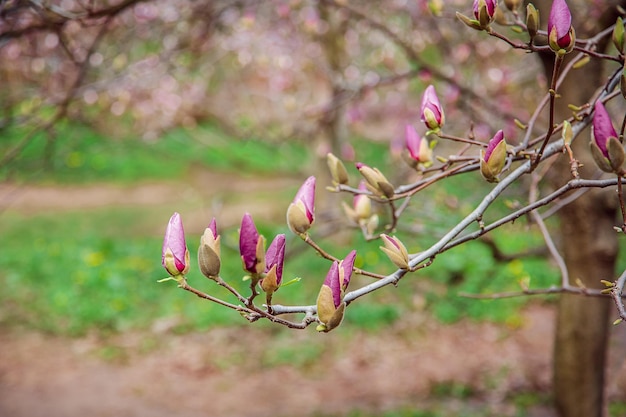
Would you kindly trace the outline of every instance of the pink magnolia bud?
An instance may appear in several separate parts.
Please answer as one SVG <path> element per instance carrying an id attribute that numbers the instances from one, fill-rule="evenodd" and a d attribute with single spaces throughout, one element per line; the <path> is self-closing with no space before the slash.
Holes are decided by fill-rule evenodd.
<path id="1" fill-rule="evenodd" d="M 356 251 L 352 250 L 341 262 L 334 261 L 330 269 L 320 290 L 317 301 L 317 310 L 318 318 L 321 323 L 317 330 L 327 332 L 339 326 L 343 319 L 345 308 L 345 304 L 343 301 L 344 293 L 350 281 L 356 255 Z"/>
<path id="2" fill-rule="evenodd" d="M 548 19 L 548 32 L 549 46 L 553 51 L 558 52 L 562 50 L 567 53 L 573 49 L 575 42 L 575 34 L 572 25 L 572 18 L 570 10 L 565 0 L 553 0 L 551 10 Z"/>
<path id="3" fill-rule="evenodd" d="M 425 123 L 426 127 L 431 130 L 437 130 L 444 126 L 445 120 L 445 116 L 433 85 L 429 85 L 426 89 L 423 94 L 421 105 L 421 121 Z"/>
<path id="4" fill-rule="evenodd" d="M 626 158 L 623 146 L 619 141 L 617 137 L 617 133 L 614 128 L 608 113 L 601 101 L 596 101 L 595 110 L 592 123 L 592 139 L 590 146 L 591 152 L 594 160 L 600 169 L 606 172 L 621 173 L 621 168 Z"/>
<path id="5" fill-rule="evenodd" d="M 474 0 L 473 5 L 473 13 L 476 19 L 479 23 L 481 27 L 486 28 L 494 19 L 498 2 L 497 0 Z"/>
<path id="6" fill-rule="evenodd" d="M 353 199 L 352 207 L 348 206 L 344 201 L 342 204 L 345 212 L 349 219 L 358 225 L 364 224 L 372 215 L 372 206 L 371 199 L 365 194 L 356 194 Z M 364 180 L 361 180 L 358 189 L 361 191 L 367 191 L 366 185 Z"/>
<path id="7" fill-rule="evenodd" d="M 381 197 L 391 198 L 395 193 L 394 187 L 378 169 L 370 167 L 360 162 L 356 162 L 356 167 L 359 171 L 366 181 L 366 187 L 373 193 Z"/>
<path id="8" fill-rule="evenodd" d="M 220 255 L 220 237 L 217 232 L 217 227 L 215 218 L 213 218 L 211 222 L 202 235 L 200 241 L 200 245 L 198 251 L 198 262 L 200 270 L 205 276 L 211 279 L 216 279 L 219 275 L 221 264 Z"/>
<path id="9" fill-rule="evenodd" d="M 314 176 L 310 176 L 302 185 L 296 195 L 293 201 L 288 208 L 287 213 L 287 223 L 291 231 L 299 235 L 306 233 L 312 225 L 314 221 L 314 210 L 315 192 L 316 180 Z"/>
<path id="10" fill-rule="evenodd" d="M 282 282 L 285 251 L 285 234 L 279 234 L 274 239 L 269 246 L 265 255 L 266 265 L 266 276 L 261 280 L 260 285 L 263 290 L 267 293 L 272 293 L 278 290 Z"/>
<path id="11" fill-rule="evenodd" d="M 411 161 L 415 164 L 410 164 L 414 169 L 420 163 L 426 166 L 430 165 L 432 162 L 432 150 L 429 145 L 428 140 L 420 136 L 412 125 L 407 124 L 405 128 L 405 136 L 406 148 Z"/>
<path id="12" fill-rule="evenodd" d="M 243 269 L 254 275 L 264 272 L 265 268 L 265 251 L 264 249 L 265 241 L 264 237 L 259 235 L 255 225 L 250 214 L 246 213 L 243 218 L 241 224 L 239 244 L 240 248 L 240 254 L 242 259 Z"/>
<path id="13" fill-rule="evenodd" d="M 531 3 L 528 3 L 526 10 L 526 22 L 527 30 L 531 39 L 532 40 L 536 35 L 539 29 L 539 13 L 535 6 Z"/>
<path id="14" fill-rule="evenodd" d="M 347 171 L 342 161 L 333 154 L 328 152 L 327 157 L 327 164 L 329 168 L 331 174 L 332 180 L 334 185 L 347 184 L 349 180 Z"/>
<path id="15" fill-rule="evenodd" d="M 329 322 L 333 321 L 335 315 L 342 302 L 342 294 L 339 273 L 339 267 L 338 262 L 335 261 L 331 266 L 320 290 L 317 301 L 317 312 L 319 320 L 327 327 Z"/>
<path id="16" fill-rule="evenodd" d="M 356 250 L 352 250 L 339 264 L 339 270 L 340 282 L 342 291 L 346 290 L 349 284 L 353 270 L 354 264 L 356 257 Z"/>
<path id="17" fill-rule="evenodd" d="M 407 250 L 404 245 L 398 238 L 382 234 L 381 236 L 384 246 L 380 248 L 398 268 L 405 269 L 410 269 L 409 262 L 409 258 Z"/>
<path id="18" fill-rule="evenodd" d="M 483 177 L 489 182 L 498 182 L 498 177 L 505 165 L 507 153 L 506 150 L 506 142 L 504 136 L 503 131 L 499 130 L 489 142 L 486 150 L 481 150 L 480 167 L 480 171 Z"/>
<path id="19" fill-rule="evenodd" d="M 179 213 L 175 212 L 171 217 L 167 226 L 164 238 L 162 250 L 162 265 L 170 275 L 174 277 L 183 276 L 189 271 L 189 252 L 186 244 L 183 226 Z"/>

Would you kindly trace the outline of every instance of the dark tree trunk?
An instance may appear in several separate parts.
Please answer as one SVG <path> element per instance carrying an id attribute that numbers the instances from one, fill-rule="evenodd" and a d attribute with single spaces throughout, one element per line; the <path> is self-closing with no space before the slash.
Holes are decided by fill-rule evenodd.
<path id="1" fill-rule="evenodd" d="M 608 313 L 611 306 L 609 299 L 564 295 L 559 300 L 554 352 L 554 401 L 560 417 L 601 417 L 605 414 L 604 394 L 606 359 L 609 322 Z M 617 234 L 613 229 L 616 221 L 617 205 L 615 190 L 592 190 L 559 211 L 559 238 L 572 285 L 578 280 L 590 288 L 601 288 L 600 279 L 613 280 L 618 247 Z M 572 72 L 557 92 L 562 96 L 557 101 L 557 121 L 572 116 L 567 104 L 581 105 L 591 100 L 596 89 L 603 81 L 603 63 L 593 60 L 590 64 Z M 596 33 L 615 22 L 617 15 L 616 9 L 606 0 L 602 18 L 590 25 L 590 2 L 570 0 L 569 4 L 578 36 L 582 38 Z M 573 144 L 575 157 L 585 164 L 580 173 L 585 177 L 597 169 L 589 154 L 590 133 L 588 128 Z M 561 184 L 571 177 L 569 162 L 565 156 L 560 156 L 552 180 Z M 551 78 L 553 56 L 543 56 L 547 74 Z M 542 19 L 547 19 L 551 2 L 540 2 Z"/>

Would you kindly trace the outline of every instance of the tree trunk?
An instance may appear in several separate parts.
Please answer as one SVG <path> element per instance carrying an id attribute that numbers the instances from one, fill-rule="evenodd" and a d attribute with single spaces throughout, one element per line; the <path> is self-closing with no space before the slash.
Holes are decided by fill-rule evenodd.
<path id="1" fill-rule="evenodd" d="M 559 417 L 600 417 L 605 415 L 604 394 L 606 359 L 609 322 L 608 314 L 611 304 L 610 299 L 588 297 L 565 294 L 559 300 L 555 339 L 553 368 L 554 400 Z M 561 248 L 572 284 L 579 280 L 584 285 L 590 288 L 603 288 L 600 279 L 614 280 L 618 247 L 617 234 L 613 229 L 616 220 L 617 202 L 614 189 L 589 191 L 580 198 L 559 210 L 559 233 Z M 592 98 L 596 88 L 603 83 L 603 63 L 593 59 L 588 65 L 571 73 L 558 91 L 561 96 L 557 101 L 556 114 L 559 121 L 572 115 L 567 104 L 583 105 Z M 583 1 L 569 0 L 569 5 L 573 15 L 573 23 L 579 38 L 587 37 L 614 23 L 617 16 L 615 8 L 609 7 L 610 0 L 605 2 L 604 15 L 593 25 L 589 23 L 590 8 L 595 7 Z M 588 146 L 590 133 L 588 128 L 573 144 L 574 154 L 584 165 L 580 172 L 583 177 L 587 177 L 597 169 L 591 157 Z M 552 180 L 561 185 L 571 177 L 568 158 L 562 155 L 556 165 Z M 553 55 L 543 57 L 547 76 L 551 78 Z M 541 16 L 548 18 L 551 2 L 541 2 Z"/>

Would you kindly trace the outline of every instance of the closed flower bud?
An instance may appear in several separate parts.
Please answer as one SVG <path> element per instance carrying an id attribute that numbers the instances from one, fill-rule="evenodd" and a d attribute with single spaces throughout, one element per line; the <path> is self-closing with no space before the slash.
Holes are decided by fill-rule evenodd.
<path id="1" fill-rule="evenodd" d="M 469 27 L 475 30 L 482 31 L 486 29 L 481 25 L 479 21 L 475 19 L 472 19 L 458 12 L 456 12 L 456 17 L 462 22 Z"/>
<path id="2" fill-rule="evenodd" d="M 297 193 L 293 201 L 288 208 L 287 213 L 287 223 L 291 231 L 297 235 L 301 235 L 307 232 L 314 222 L 314 211 L 315 191 L 316 181 L 315 177 L 311 176 L 306 180 Z"/>
<path id="3" fill-rule="evenodd" d="M 211 279 L 216 279 L 219 275 L 221 265 L 220 256 L 220 237 L 217 232 L 216 220 L 213 219 L 202 235 L 200 241 L 200 245 L 198 251 L 198 260 L 199 268 L 203 275 Z"/>
<path id="4" fill-rule="evenodd" d="M 339 326 L 343 318 L 345 309 L 345 304 L 343 301 L 344 294 L 349 284 L 351 277 L 356 256 L 356 251 L 352 250 L 341 262 L 334 261 L 320 290 L 317 300 L 317 312 L 319 321 L 322 323 L 317 329 L 321 331 L 327 332 Z"/>
<path id="5" fill-rule="evenodd" d="M 526 18 L 526 22 L 527 30 L 531 39 L 532 40 L 536 35 L 539 29 L 539 13 L 535 6 L 531 3 L 528 3 L 527 8 Z"/>
<path id="6" fill-rule="evenodd" d="M 474 0 L 473 5 L 473 13 L 476 19 L 483 28 L 488 27 L 493 20 L 496 12 L 497 4 L 498 4 L 497 0 Z"/>
<path id="7" fill-rule="evenodd" d="M 339 326 L 343 319 L 345 308 L 345 304 L 343 301 L 343 292 L 341 288 L 339 269 L 339 264 L 335 261 L 331 266 L 318 295 L 317 302 L 317 314 L 321 325 L 316 328 L 320 331 L 327 332 Z"/>
<path id="8" fill-rule="evenodd" d="M 240 248 L 240 253 L 244 270 L 254 275 L 257 275 L 265 271 L 265 252 L 264 248 L 265 244 L 265 238 L 259 234 L 250 214 L 246 213 L 243 218 L 241 224 L 239 244 Z"/>
<path id="9" fill-rule="evenodd" d="M 569 121 L 565 120 L 563 121 L 562 134 L 562 138 L 564 142 L 564 144 L 569 145 L 571 144 L 573 137 L 573 132 L 572 127 Z"/>
<path id="10" fill-rule="evenodd" d="M 282 282 L 285 251 L 285 234 L 278 234 L 268 247 L 265 258 L 266 260 L 266 275 L 260 282 L 260 286 L 266 293 L 270 294 L 278 290 Z"/>
<path id="11" fill-rule="evenodd" d="M 360 225 L 367 221 L 372 216 L 372 206 L 371 199 L 365 194 L 356 194 L 353 199 L 352 207 L 348 206 L 344 201 L 343 206 L 344 210 L 349 219 L 358 225 Z M 359 185 L 358 189 L 363 192 L 367 190 L 364 179 L 362 180 Z"/>
<path id="12" fill-rule="evenodd" d="M 405 128 L 405 142 L 409 157 L 408 161 L 409 165 L 415 168 L 420 164 L 426 167 L 432 164 L 432 150 L 429 145 L 428 140 L 420 136 L 412 125 L 407 124 Z"/>
<path id="13" fill-rule="evenodd" d="M 426 127 L 431 130 L 437 131 L 445 124 L 445 116 L 439 100 L 435 91 L 434 86 L 429 85 L 424 92 L 421 104 L 421 121 L 425 123 Z"/>
<path id="14" fill-rule="evenodd" d="M 503 131 L 499 130 L 489 143 L 486 150 L 481 150 L 480 165 L 480 171 L 483 177 L 489 182 L 498 182 L 499 180 L 498 176 L 503 169 L 506 161 L 507 152 L 506 151 L 506 142 L 504 136 Z"/>
<path id="15" fill-rule="evenodd" d="M 400 240 L 395 237 L 389 236 L 383 233 L 381 236 L 384 246 L 380 248 L 398 268 L 405 269 L 410 269 L 409 262 L 409 258 L 408 253 L 406 248 Z"/>
<path id="16" fill-rule="evenodd" d="M 602 102 L 598 101 L 595 106 L 595 111 L 592 123 L 592 140 L 590 144 L 591 153 L 594 160 L 600 169 L 606 172 L 622 174 L 622 166 L 626 158 L 624 149 L 617 137 L 617 133 L 614 128 L 608 113 Z"/>
<path id="17" fill-rule="evenodd" d="M 395 193 L 393 186 L 377 168 L 372 168 L 362 163 L 358 162 L 356 166 L 359 171 L 366 181 L 367 188 L 373 193 L 381 197 L 391 198 Z"/>
<path id="18" fill-rule="evenodd" d="M 366 231 L 368 236 L 372 236 L 377 228 L 379 224 L 379 218 L 377 214 L 373 214 L 368 220 L 365 226 L 366 227 Z"/>
<path id="19" fill-rule="evenodd" d="M 349 180 L 348 174 L 343 162 L 331 153 L 327 153 L 327 163 L 331 174 L 332 180 L 334 185 L 347 184 Z"/>
<path id="20" fill-rule="evenodd" d="M 612 40 L 618 52 L 621 54 L 624 52 L 624 24 L 621 16 L 617 18 L 617 19 L 612 35 Z"/>
<path id="21" fill-rule="evenodd" d="M 339 264 L 339 274 L 340 278 L 341 290 L 345 292 L 350 282 L 356 257 L 356 250 L 352 250 Z"/>
<path id="22" fill-rule="evenodd" d="M 183 226 L 179 213 L 175 212 L 171 217 L 167 226 L 164 238 L 162 250 L 162 265 L 171 276 L 176 277 L 182 277 L 188 272 L 190 267 L 189 252 L 186 244 Z"/>
<path id="23" fill-rule="evenodd" d="M 571 24 L 572 22 L 572 18 L 570 10 L 565 0 L 553 0 L 553 2 L 548 20 L 548 34 L 549 46 L 554 52 L 561 53 L 568 53 L 572 51 L 575 43 L 575 33 Z"/>

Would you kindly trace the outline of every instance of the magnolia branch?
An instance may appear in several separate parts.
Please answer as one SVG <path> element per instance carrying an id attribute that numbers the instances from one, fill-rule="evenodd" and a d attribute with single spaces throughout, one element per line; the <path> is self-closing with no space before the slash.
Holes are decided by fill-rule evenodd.
<path id="1" fill-rule="evenodd" d="M 624 294 L 624 287 L 626 284 L 626 269 L 618 279 L 613 287 L 610 292 L 611 296 L 615 303 L 621 320 L 626 322 L 626 309 L 623 302 Z"/>

